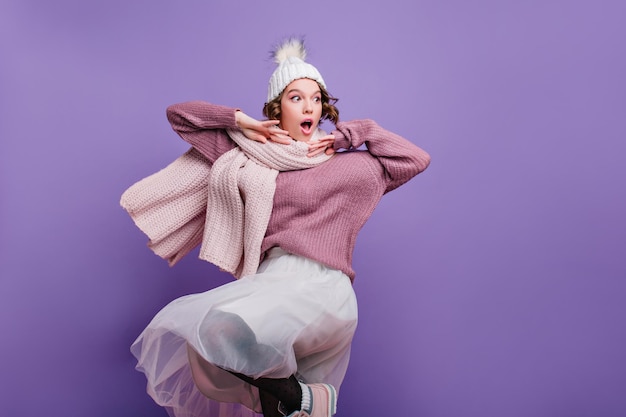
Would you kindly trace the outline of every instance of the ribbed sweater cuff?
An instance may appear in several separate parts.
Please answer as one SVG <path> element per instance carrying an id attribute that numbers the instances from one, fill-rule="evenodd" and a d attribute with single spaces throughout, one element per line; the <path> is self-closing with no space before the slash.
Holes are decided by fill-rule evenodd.
<path id="1" fill-rule="evenodd" d="M 350 141 L 346 137 L 342 132 L 338 130 L 331 131 L 333 132 L 331 133 L 335 136 L 335 140 L 333 146 L 334 150 L 346 149 L 350 149 L 351 145 Z"/>

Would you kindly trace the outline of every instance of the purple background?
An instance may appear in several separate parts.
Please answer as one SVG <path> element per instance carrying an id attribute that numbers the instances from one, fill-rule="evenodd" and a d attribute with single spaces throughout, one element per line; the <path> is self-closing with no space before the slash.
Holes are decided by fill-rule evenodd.
<path id="1" fill-rule="evenodd" d="M 146 394 L 144 376 L 136 371 L 128 347 L 158 308 L 179 295 L 201 291 L 229 279 L 192 255 L 173 270 L 147 249 L 145 239 L 118 204 L 121 193 L 135 181 L 163 167 L 188 147 L 171 131 L 165 116 L 166 105 L 195 98 L 238 107 L 259 118 L 273 64 L 267 59 L 270 46 L 286 35 L 305 34 L 310 59 L 321 71 L 338 102 L 343 120 L 370 117 L 428 150 L 434 159 L 429 170 L 386 197 L 359 237 L 355 257 L 360 316 L 351 365 L 341 394 L 338 417 L 401 415 L 430 417 L 529 416 L 626 416 L 626 219 L 626 177 L 623 160 L 626 149 L 626 3 L 622 1 L 340 1 L 294 2 L 180 1 L 12 1 L 0 4 L 0 414 L 10 416 L 165 416 Z"/>

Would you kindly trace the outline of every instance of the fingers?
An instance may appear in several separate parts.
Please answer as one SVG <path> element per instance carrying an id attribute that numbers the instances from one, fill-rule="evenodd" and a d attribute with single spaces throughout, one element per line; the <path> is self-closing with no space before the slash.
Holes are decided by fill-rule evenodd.
<path id="1" fill-rule="evenodd" d="M 282 143 L 288 143 L 283 137 L 288 137 L 288 132 L 278 127 L 279 121 L 277 120 L 269 120 L 259 121 L 241 112 L 237 112 L 236 115 L 238 125 L 243 132 L 249 139 L 264 143 L 269 139 Z"/>
<path id="2" fill-rule="evenodd" d="M 334 144 L 334 137 L 330 137 L 330 138 L 326 137 L 318 140 L 311 140 L 306 143 L 308 144 L 310 149 L 325 148 L 331 147 L 332 148 Z"/>
<path id="3" fill-rule="evenodd" d="M 267 128 L 268 132 L 272 135 L 278 135 L 284 137 L 289 137 L 289 132 L 286 130 L 282 129 L 278 126 L 276 125 L 274 125 Z"/>
<path id="4" fill-rule="evenodd" d="M 332 148 L 318 148 L 320 149 L 309 150 L 308 154 L 307 152 L 307 157 L 313 157 L 322 153 L 324 153 L 327 155 L 331 155 L 335 153 L 335 150 Z"/>
<path id="5" fill-rule="evenodd" d="M 289 144 L 292 140 L 289 136 L 289 132 L 280 128 L 276 125 L 276 121 L 270 120 L 262 123 L 264 126 L 263 133 L 265 137 L 274 142 L 284 144 Z"/>
<path id="6" fill-rule="evenodd" d="M 268 120 L 260 122 L 260 126 L 262 126 L 262 130 L 273 133 L 278 133 L 286 135 L 288 135 L 287 131 L 282 129 L 278 126 L 279 122 L 280 121 L 274 120 Z"/>
<path id="7" fill-rule="evenodd" d="M 307 142 L 309 146 L 309 150 L 325 149 L 330 145 L 326 142 Z"/>
<path id="8" fill-rule="evenodd" d="M 280 122 L 279 120 L 265 120 L 260 122 L 267 127 L 277 126 Z"/>
<path id="9" fill-rule="evenodd" d="M 334 135 L 327 135 L 317 140 L 312 140 L 307 142 L 309 145 L 309 153 L 306 155 L 310 157 L 315 156 L 324 152 L 328 155 L 332 155 L 335 152 L 333 147 L 334 143 Z"/>
<path id="10" fill-rule="evenodd" d="M 310 151 L 307 153 L 307 157 L 313 157 L 324 152 L 324 149 L 315 149 L 317 150 Z"/>
<path id="11" fill-rule="evenodd" d="M 257 122 L 256 127 L 252 128 L 243 129 L 246 136 L 250 139 L 261 143 L 265 143 L 269 140 L 276 143 L 288 145 L 292 143 L 293 139 L 289 135 L 288 131 L 282 129 L 276 125 L 277 121 L 273 120 L 266 120 L 268 121 Z M 316 140 L 310 140 L 306 142 L 309 146 L 307 156 L 312 157 L 324 153 L 327 155 L 331 155 L 335 153 L 334 146 L 335 137 L 331 134 L 322 137 Z"/>
<path id="12" fill-rule="evenodd" d="M 327 135 L 325 136 L 315 140 L 313 139 L 309 140 L 307 143 L 312 145 L 313 144 L 322 143 L 326 143 L 326 144 L 330 143 L 334 143 L 335 138 L 334 135 Z"/>
<path id="13" fill-rule="evenodd" d="M 292 143 L 293 139 L 287 135 L 285 134 L 275 133 L 273 131 L 269 139 L 273 141 L 274 142 L 282 144 L 288 144 Z"/>
<path id="14" fill-rule="evenodd" d="M 320 141 L 330 141 L 334 142 L 335 138 L 336 137 L 332 134 L 328 134 L 318 139 Z"/>
<path id="15" fill-rule="evenodd" d="M 254 136 L 250 138 L 253 140 L 261 143 L 265 143 L 267 142 L 267 138 L 260 134 L 255 134 L 257 135 L 252 135 Z"/>

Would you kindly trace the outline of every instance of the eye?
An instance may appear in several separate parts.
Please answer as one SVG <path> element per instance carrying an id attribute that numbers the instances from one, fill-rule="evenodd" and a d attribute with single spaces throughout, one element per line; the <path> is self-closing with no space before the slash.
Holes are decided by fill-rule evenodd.
<path id="1" fill-rule="evenodd" d="M 290 97 L 290 100 L 294 102 L 296 102 L 300 101 L 301 97 L 297 95 L 293 95 L 295 96 Z"/>
<path id="2" fill-rule="evenodd" d="M 317 103 L 321 102 L 321 97 L 315 97 L 314 96 L 313 101 Z"/>

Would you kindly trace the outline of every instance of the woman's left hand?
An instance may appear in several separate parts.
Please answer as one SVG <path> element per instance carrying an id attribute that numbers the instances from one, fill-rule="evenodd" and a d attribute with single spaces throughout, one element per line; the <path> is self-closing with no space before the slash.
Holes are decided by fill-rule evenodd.
<path id="1" fill-rule="evenodd" d="M 306 143 L 309 145 L 309 152 L 307 155 L 309 158 L 315 156 L 324 152 L 328 155 L 335 153 L 334 147 L 335 136 L 330 134 L 320 138 L 316 140 L 310 140 Z"/>

